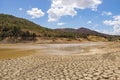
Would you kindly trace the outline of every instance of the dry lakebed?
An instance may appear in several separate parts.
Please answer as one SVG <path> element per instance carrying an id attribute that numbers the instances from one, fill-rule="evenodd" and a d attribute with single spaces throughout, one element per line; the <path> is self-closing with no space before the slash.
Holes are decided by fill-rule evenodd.
<path id="1" fill-rule="evenodd" d="M 24 43 L 12 44 L 0 44 L 0 80 L 120 80 L 120 43 L 118 42 L 88 42 L 84 43 L 64 44 L 36 44 L 28 43 L 22 44 Z"/>

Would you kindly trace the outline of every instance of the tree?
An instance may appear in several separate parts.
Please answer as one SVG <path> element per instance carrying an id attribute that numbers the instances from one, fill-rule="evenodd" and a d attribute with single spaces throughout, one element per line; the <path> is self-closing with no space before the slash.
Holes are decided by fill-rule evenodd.
<path id="1" fill-rule="evenodd" d="M 15 39 L 19 37 L 21 32 L 20 28 L 18 27 L 12 27 L 11 32 L 10 32 Z"/>
<path id="2" fill-rule="evenodd" d="M 32 39 L 35 40 L 36 38 L 36 34 L 34 33 L 32 33 Z"/>

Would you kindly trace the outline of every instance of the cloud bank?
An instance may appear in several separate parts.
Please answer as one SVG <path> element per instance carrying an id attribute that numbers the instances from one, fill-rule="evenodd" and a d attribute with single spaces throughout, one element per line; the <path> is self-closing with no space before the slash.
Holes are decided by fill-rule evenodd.
<path id="1" fill-rule="evenodd" d="M 113 26 L 114 32 L 114 34 L 120 34 L 120 15 L 116 16 L 113 16 L 113 20 L 107 20 L 103 21 L 104 24 L 109 26 Z"/>
<path id="2" fill-rule="evenodd" d="M 69 15 L 70 16 L 75 16 L 77 13 L 78 12 L 74 9 L 78 9 L 83 10 L 88 8 L 94 10 L 94 11 L 97 10 L 98 4 L 99 6 L 102 2 L 102 0 L 52 0 L 51 8 L 47 11 L 48 15 L 48 19 L 49 17 L 48 22 L 53 22 L 57 21 L 63 16 Z"/>

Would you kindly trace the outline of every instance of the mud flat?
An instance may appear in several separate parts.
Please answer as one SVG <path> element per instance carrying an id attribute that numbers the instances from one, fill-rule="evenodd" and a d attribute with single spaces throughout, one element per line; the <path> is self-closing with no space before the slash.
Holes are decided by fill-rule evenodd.
<path id="1" fill-rule="evenodd" d="M 42 45 L 36 44 L 28 44 L 24 45 L 26 46 L 24 49 L 23 45 L 24 46 L 23 44 L 11 45 L 0 45 L 0 49 L 3 48 L 19 50 L 24 50 L 27 52 L 25 53 L 30 53 L 26 50 L 35 50 L 34 54 L 30 54 L 29 56 L 26 56 L 18 58 L 8 59 L 4 60 L 0 60 L 0 80 L 120 80 L 120 43 L 99 43 L 102 45 L 95 43 L 95 45 L 90 45 L 92 44 L 85 45 L 77 44 L 77 46 L 74 44 L 70 45 L 72 44 L 66 45 L 68 44 L 59 44 L 61 45 L 55 44 L 46 44 Z M 0 53 L 1 55 L 1 51 Z"/>

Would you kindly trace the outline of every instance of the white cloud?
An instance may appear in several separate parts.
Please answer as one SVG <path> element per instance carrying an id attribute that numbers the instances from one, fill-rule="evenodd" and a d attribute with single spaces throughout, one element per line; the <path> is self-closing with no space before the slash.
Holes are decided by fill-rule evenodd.
<path id="1" fill-rule="evenodd" d="M 45 13 L 40 9 L 36 8 L 32 8 L 32 9 L 27 11 L 27 14 L 31 16 L 33 18 L 39 18 L 45 15 Z"/>
<path id="2" fill-rule="evenodd" d="M 103 21 L 104 24 L 109 26 L 113 26 L 113 28 L 114 32 L 112 33 L 116 34 L 120 34 L 120 15 L 116 16 L 113 16 L 113 20 L 107 20 Z"/>
<path id="3" fill-rule="evenodd" d="M 105 15 L 108 16 L 112 15 L 112 12 L 109 12 L 103 11 L 101 15 Z"/>
<path id="4" fill-rule="evenodd" d="M 23 9 L 24 8 L 19 8 L 19 11 L 22 11 Z"/>
<path id="5" fill-rule="evenodd" d="M 120 20 L 120 15 L 116 16 L 114 16 L 112 17 L 116 20 Z M 119 22 L 119 24 L 120 24 L 120 23 Z"/>
<path id="6" fill-rule="evenodd" d="M 91 24 L 92 22 L 93 21 L 88 21 L 87 24 Z"/>
<path id="7" fill-rule="evenodd" d="M 91 25 L 92 30 L 93 29 L 96 29 L 101 25 L 97 24 L 93 24 L 95 25 Z"/>
<path id="8" fill-rule="evenodd" d="M 62 23 L 57 23 L 58 26 L 61 26 L 65 24 L 66 23 L 60 22 Z"/>
<path id="9" fill-rule="evenodd" d="M 108 30 L 104 30 L 96 29 L 94 30 L 101 33 L 113 35 L 114 33 Z"/>
<path id="10" fill-rule="evenodd" d="M 74 9 L 79 9 L 83 10 L 84 9 L 89 8 L 95 11 L 96 9 L 97 11 L 98 4 L 99 6 L 102 2 L 102 0 L 52 0 L 51 8 L 47 11 L 48 15 L 48 19 L 49 17 L 48 22 L 52 22 L 57 21 L 63 16 L 69 15 L 70 16 L 75 16 L 77 13 L 78 12 Z"/>
<path id="11" fill-rule="evenodd" d="M 106 30 L 101 31 L 102 33 L 114 35 L 116 33 Z"/>

